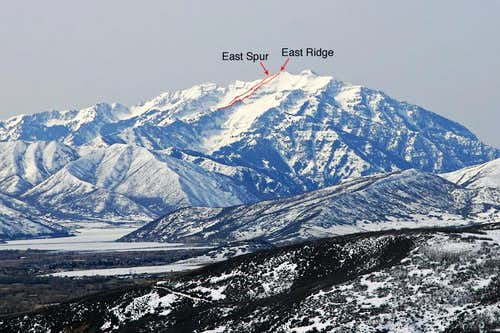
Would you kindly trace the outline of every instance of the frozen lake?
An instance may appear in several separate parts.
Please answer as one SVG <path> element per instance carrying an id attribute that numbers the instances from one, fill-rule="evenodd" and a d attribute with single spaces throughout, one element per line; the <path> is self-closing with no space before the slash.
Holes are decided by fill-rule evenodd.
<path id="1" fill-rule="evenodd" d="M 25 250 L 29 249 L 59 251 L 105 252 L 110 251 L 141 251 L 164 250 L 189 249 L 203 248 L 201 247 L 190 247 L 183 244 L 177 243 L 141 242 L 131 243 L 133 242 L 114 242 L 119 238 L 137 229 L 133 227 L 120 227 L 116 228 L 94 228 L 76 229 L 76 236 L 68 237 L 22 240 L 8 241 L 5 243 L 0 243 L 0 250 Z"/>

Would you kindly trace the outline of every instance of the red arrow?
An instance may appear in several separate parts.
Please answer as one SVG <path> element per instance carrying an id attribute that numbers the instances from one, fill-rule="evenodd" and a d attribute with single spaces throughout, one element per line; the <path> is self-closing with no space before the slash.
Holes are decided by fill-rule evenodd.
<path id="1" fill-rule="evenodd" d="M 266 76 L 270 75 L 269 74 L 269 72 L 262 62 L 260 62 L 260 64 L 263 69 Z"/>
<path id="2" fill-rule="evenodd" d="M 290 59 L 291 58 L 287 58 L 283 64 L 280 68 L 281 71 L 284 71 Z"/>

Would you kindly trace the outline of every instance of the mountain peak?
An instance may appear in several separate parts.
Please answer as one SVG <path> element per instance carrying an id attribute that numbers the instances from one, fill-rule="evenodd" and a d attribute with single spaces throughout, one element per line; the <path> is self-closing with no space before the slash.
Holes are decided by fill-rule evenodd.
<path id="1" fill-rule="evenodd" d="M 221 104 L 231 100 L 238 96 L 245 96 L 246 91 L 253 91 L 247 99 L 254 101 L 257 99 L 251 97 L 265 96 L 271 94 L 278 94 L 284 97 L 287 92 L 294 91 L 302 91 L 306 93 L 316 93 L 321 90 L 326 88 L 333 80 L 333 78 L 328 76 L 321 76 L 316 74 L 309 70 L 305 70 L 297 74 L 292 73 L 285 71 L 273 74 L 267 77 L 252 81 L 245 82 L 243 81 L 236 81 L 228 86 L 226 95 L 223 99 Z M 257 89 L 253 90 L 255 86 Z"/>
<path id="2" fill-rule="evenodd" d="M 320 76 L 316 72 L 310 69 L 305 69 L 300 72 L 300 75 L 307 76 Z"/>

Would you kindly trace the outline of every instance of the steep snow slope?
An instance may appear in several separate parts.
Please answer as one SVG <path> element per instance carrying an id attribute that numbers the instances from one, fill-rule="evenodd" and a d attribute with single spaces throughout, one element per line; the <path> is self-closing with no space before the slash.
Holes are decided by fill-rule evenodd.
<path id="1" fill-rule="evenodd" d="M 463 188 L 435 175 L 420 172 L 413 170 L 363 177 L 345 181 L 340 184 L 289 198 L 271 201 L 265 201 L 250 205 L 225 208 L 210 208 L 198 207 L 181 209 L 151 223 L 126 236 L 121 240 L 134 241 L 152 240 L 163 241 L 204 242 L 217 243 L 255 239 L 277 243 L 371 230 L 389 229 L 407 227 L 439 226 L 484 221 L 498 221 L 500 217 L 500 193 L 498 189 L 481 190 Z"/>
<path id="2" fill-rule="evenodd" d="M 14 198 L 0 193 L 0 241 L 6 240 L 39 237 L 43 237 L 66 236 L 70 234 L 68 230 L 58 224 L 36 217 L 42 215 L 35 208 L 31 207 L 25 203 Z"/>
<path id="3" fill-rule="evenodd" d="M 31 143 L 18 141 L 12 142 L 0 142 L 0 193 L 15 195 L 21 194 L 44 180 L 70 162 L 78 158 L 77 153 L 72 149 L 60 143 L 54 141 L 46 142 L 35 142 Z"/>
<path id="4" fill-rule="evenodd" d="M 470 188 L 491 187 L 500 189 L 500 158 L 495 160 L 467 168 L 444 174 L 442 176 L 450 181 Z"/>
<path id="5" fill-rule="evenodd" d="M 69 235 L 69 231 L 57 224 L 47 220 L 43 213 L 31 204 L 24 202 L 19 196 L 42 182 L 70 162 L 78 158 L 78 154 L 71 148 L 63 144 L 54 141 L 46 142 L 32 142 L 16 141 L 12 142 L 0 142 L 0 240 Z"/>
<path id="6" fill-rule="evenodd" d="M 195 164 L 207 172 L 219 174 L 228 177 L 238 184 L 242 184 L 247 192 L 261 199 L 276 198 L 278 194 L 287 192 L 288 186 L 271 178 L 265 174 L 259 172 L 251 168 L 237 165 L 228 165 L 220 162 L 204 154 L 192 151 L 185 151 L 174 148 L 170 148 L 156 152 L 168 155 L 174 158 L 191 163 Z"/>
<path id="7" fill-rule="evenodd" d="M 97 219 L 107 221 L 146 221 L 177 208 L 193 205 L 216 206 L 233 205 L 256 200 L 251 195 L 247 194 L 243 187 L 235 185 L 230 179 L 220 175 L 208 173 L 196 165 L 136 146 L 116 144 L 106 148 L 96 150 L 70 163 L 40 184 L 23 194 L 22 198 L 49 212 L 55 217 L 65 216 L 74 219 Z"/>

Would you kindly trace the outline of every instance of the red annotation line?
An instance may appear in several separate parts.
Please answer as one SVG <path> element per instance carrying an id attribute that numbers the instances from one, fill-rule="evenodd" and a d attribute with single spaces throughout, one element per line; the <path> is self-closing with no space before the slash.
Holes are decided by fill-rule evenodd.
<path id="1" fill-rule="evenodd" d="M 260 81 L 245 92 L 233 98 L 227 105 L 220 107 L 217 108 L 217 110 L 220 110 L 228 108 L 239 102 L 240 102 L 249 97 L 257 90 L 264 85 L 270 82 L 271 81 L 281 73 L 279 72 L 276 73 L 272 75 L 268 76 L 267 76 Z"/>
<path id="2" fill-rule="evenodd" d="M 288 63 L 290 59 L 289 56 L 285 61 L 280 68 L 281 71 L 284 71 L 286 67 L 286 66 Z"/>
<path id="3" fill-rule="evenodd" d="M 237 101 L 243 96 L 254 89 L 259 86 L 265 81 L 267 77 L 264 77 L 263 79 L 256 84 L 250 88 L 250 89 L 239 95 L 238 95 L 232 99 L 229 103 L 230 104 L 235 104 L 232 102 L 236 102 Z"/>
<path id="4" fill-rule="evenodd" d="M 227 105 L 217 108 L 217 110 L 222 110 L 230 107 L 239 102 L 240 102 L 249 97 L 257 90 L 264 85 L 270 82 L 275 78 L 283 71 L 284 71 L 289 61 L 288 57 L 280 68 L 280 71 L 274 74 L 270 75 L 268 71 L 265 67 L 261 61 L 260 64 L 264 71 L 266 75 L 263 79 L 249 89 L 245 92 L 233 98 Z"/>

